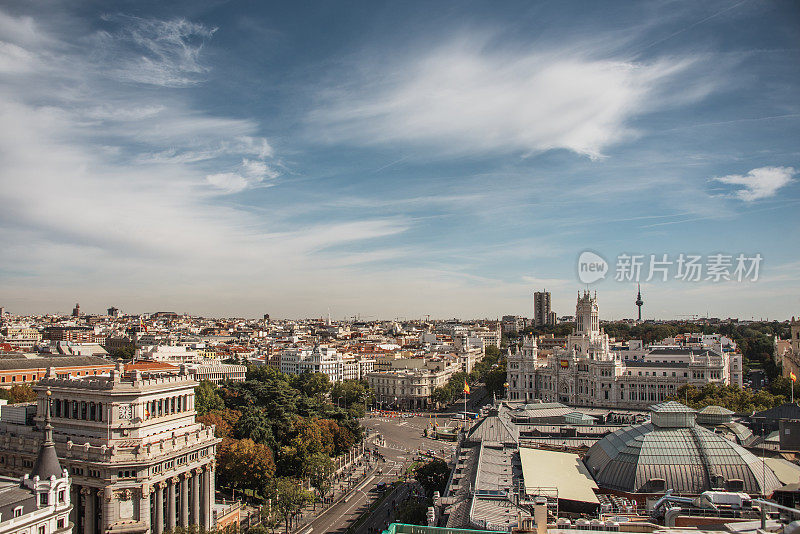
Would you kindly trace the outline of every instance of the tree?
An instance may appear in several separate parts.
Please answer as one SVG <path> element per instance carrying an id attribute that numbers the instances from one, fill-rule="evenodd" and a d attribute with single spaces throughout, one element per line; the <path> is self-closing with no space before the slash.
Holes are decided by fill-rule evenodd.
<path id="1" fill-rule="evenodd" d="M 302 489 L 300 482 L 297 479 L 288 477 L 280 477 L 275 480 L 276 507 L 284 518 L 287 533 L 289 529 L 290 521 L 301 511 L 304 506 L 312 501 L 313 497 L 308 491 Z"/>
<path id="2" fill-rule="evenodd" d="M 111 361 L 120 359 L 125 360 L 132 360 L 135 354 L 135 347 L 132 342 L 131 344 L 113 350 L 108 354 L 108 359 L 113 360 Z"/>
<path id="3" fill-rule="evenodd" d="M 440 459 L 434 459 L 419 465 L 415 468 L 414 473 L 415 478 L 426 491 L 430 497 L 436 491 L 443 492 L 449 476 L 450 471 L 445 461 Z"/>
<path id="4" fill-rule="evenodd" d="M 504 388 L 507 377 L 506 367 L 504 363 L 503 365 L 489 371 L 484 380 L 487 391 L 490 394 L 496 394 L 501 397 L 504 393 Z"/>
<path id="5" fill-rule="evenodd" d="M 306 475 L 308 476 L 310 484 L 315 488 L 318 493 L 320 501 L 322 501 L 332 486 L 331 480 L 334 470 L 334 465 L 332 459 L 328 456 L 324 454 L 314 454 L 305 465 L 306 469 Z"/>
<path id="6" fill-rule="evenodd" d="M 9 404 L 32 402 L 36 400 L 37 396 L 30 385 L 26 384 L 16 384 L 7 390 L 0 388 L 0 398 L 7 399 Z"/>
<path id="7" fill-rule="evenodd" d="M 241 416 L 240 411 L 229 409 L 223 410 L 214 410 L 196 418 L 198 422 L 215 427 L 215 437 L 224 438 L 231 436 L 233 427 Z"/>
<path id="8" fill-rule="evenodd" d="M 218 472 L 218 478 L 223 485 L 234 488 L 245 489 L 250 489 L 256 492 L 267 486 L 274 476 L 275 472 L 275 465 L 272 452 L 268 446 L 260 443 L 256 443 L 249 439 L 235 440 L 229 439 L 224 441 L 217 454 Z"/>
<path id="9" fill-rule="evenodd" d="M 777 406 L 787 401 L 783 395 L 774 395 L 765 389 L 756 392 L 731 385 L 726 386 L 710 383 L 700 388 L 687 384 L 678 388 L 676 395 L 668 399 L 678 401 L 696 409 L 701 409 L 707 406 L 715 405 L 729 409 L 737 413 L 751 413 L 755 411 L 760 411 Z"/>
<path id="10" fill-rule="evenodd" d="M 348 409 L 353 417 L 358 418 L 363 417 L 365 412 L 365 405 L 372 402 L 373 396 L 372 391 L 367 382 L 362 380 L 344 380 L 333 385 L 331 392 L 331 399 L 335 399 L 337 403 L 341 401 L 346 409 Z"/>
<path id="11" fill-rule="evenodd" d="M 404 503 L 402 504 L 398 511 L 395 521 L 399 523 L 419 525 L 427 525 L 427 516 L 428 502 L 414 499 L 409 499 Z"/>
<path id="12" fill-rule="evenodd" d="M 208 380 L 203 380 L 195 389 L 195 408 L 198 415 L 203 415 L 214 410 L 221 410 L 225 408 L 225 404 L 217 391 L 218 387 Z"/>
<path id="13" fill-rule="evenodd" d="M 328 393 L 331 389 L 332 385 L 327 375 L 323 373 L 304 373 L 296 377 L 298 387 L 303 393 L 309 397 L 316 397 Z"/>
<path id="14" fill-rule="evenodd" d="M 261 408 L 249 407 L 244 409 L 233 428 L 233 435 L 238 439 L 250 439 L 259 443 L 264 443 L 273 448 L 276 446 L 276 441 L 272 432 L 272 428 L 270 420 L 268 416 Z"/>

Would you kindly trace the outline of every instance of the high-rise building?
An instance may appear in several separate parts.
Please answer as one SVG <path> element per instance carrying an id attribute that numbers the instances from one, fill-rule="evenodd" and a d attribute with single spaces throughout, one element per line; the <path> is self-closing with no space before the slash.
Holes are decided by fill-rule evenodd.
<path id="1" fill-rule="evenodd" d="M 545 290 L 541 291 L 534 292 L 534 321 L 536 326 L 555 324 L 551 322 L 551 293 Z"/>

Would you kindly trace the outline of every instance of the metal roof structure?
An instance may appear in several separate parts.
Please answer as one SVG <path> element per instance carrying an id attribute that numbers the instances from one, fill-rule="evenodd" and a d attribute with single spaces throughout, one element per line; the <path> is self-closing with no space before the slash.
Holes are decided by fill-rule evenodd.
<path id="1" fill-rule="evenodd" d="M 734 412 L 725 408 L 718 406 L 707 406 L 698 412 L 697 419 L 697 423 L 704 425 L 719 425 L 731 422 Z"/>
<path id="2" fill-rule="evenodd" d="M 715 433 L 696 424 L 696 411 L 673 401 L 651 407 L 651 422 L 627 427 L 611 433 L 591 447 L 584 458 L 584 462 L 600 487 L 631 493 L 658 493 L 670 489 L 682 494 L 698 494 L 710 489 L 723 488 L 755 494 L 767 495 L 782 485 L 772 470 L 751 452 Z"/>
<path id="3" fill-rule="evenodd" d="M 573 454 L 532 448 L 520 448 L 519 452 L 522 466 L 524 485 L 527 492 L 532 493 L 539 487 L 558 487 L 558 499 L 563 499 L 600 504 L 594 490 L 598 487 L 577 454 Z"/>
<path id="4" fill-rule="evenodd" d="M 506 420 L 499 414 L 497 409 L 493 407 L 488 416 L 483 419 L 469 431 L 468 439 L 475 442 L 480 441 L 511 444 L 519 441 L 519 431 L 517 426 Z"/>

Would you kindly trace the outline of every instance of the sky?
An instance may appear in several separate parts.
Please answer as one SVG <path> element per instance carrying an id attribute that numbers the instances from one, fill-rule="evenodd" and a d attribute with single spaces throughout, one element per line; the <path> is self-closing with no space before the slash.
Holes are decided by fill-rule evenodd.
<path id="1" fill-rule="evenodd" d="M 494 318 L 507 314 L 532 316 L 532 291 L 548 289 L 558 315 L 573 315 L 577 291 L 597 291 L 602 319 L 634 318 L 637 278 L 626 266 L 640 263 L 644 318 L 724 317 L 785 319 L 800 312 L 800 4 L 788 1 L 536 2 L 449 1 L 425 2 L 42 1 L 0 3 L 0 305 L 14 314 L 68 312 L 77 301 L 85 313 L 100 313 L 113 304 L 126 313 L 166 310 L 205 316 L 376 318 Z M 580 276 L 579 256 L 587 250 L 607 264 L 605 276 L 590 283 Z M 687 277 L 681 261 L 693 256 L 700 275 Z"/>

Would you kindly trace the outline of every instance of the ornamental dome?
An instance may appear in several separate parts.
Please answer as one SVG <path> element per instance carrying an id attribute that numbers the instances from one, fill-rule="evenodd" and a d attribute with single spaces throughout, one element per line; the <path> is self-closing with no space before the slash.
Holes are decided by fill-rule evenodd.
<path id="1" fill-rule="evenodd" d="M 680 494 L 699 494 L 706 490 L 721 489 L 746 492 L 751 494 L 768 495 L 781 485 L 773 471 L 751 452 L 719 435 L 696 424 L 696 411 L 679 403 L 671 401 L 651 406 L 651 422 L 626 427 L 609 434 L 592 446 L 585 455 L 584 462 L 600 487 L 631 493 L 660 493 L 671 489 Z"/>

